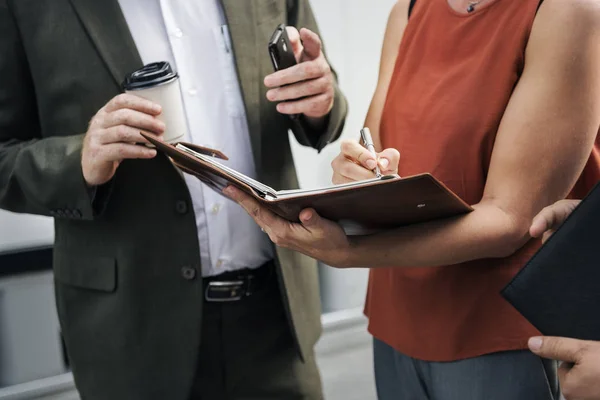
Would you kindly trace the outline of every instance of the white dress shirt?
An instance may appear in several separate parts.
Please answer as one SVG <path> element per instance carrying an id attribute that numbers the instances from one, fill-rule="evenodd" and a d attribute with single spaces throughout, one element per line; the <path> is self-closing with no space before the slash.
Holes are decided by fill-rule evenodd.
<path id="1" fill-rule="evenodd" d="M 220 150 L 230 158 L 227 165 L 251 177 L 256 175 L 249 134 L 242 97 L 236 74 L 231 44 L 223 11 L 218 0 L 119 0 L 122 11 L 144 64 L 159 61 L 169 61 L 179 74 L 183 100 L 187 117 L 188 133 L 187 141 Z M 273 258 L 273 247 L 268 238 L 240 206 L 227 199 L 202 183 L 196 178 L 186 174 L 185 179 L 191 194 L 198 230 L 203 276 L 212 276 L 228 271 L 244 268 L 255 268 Z"/>

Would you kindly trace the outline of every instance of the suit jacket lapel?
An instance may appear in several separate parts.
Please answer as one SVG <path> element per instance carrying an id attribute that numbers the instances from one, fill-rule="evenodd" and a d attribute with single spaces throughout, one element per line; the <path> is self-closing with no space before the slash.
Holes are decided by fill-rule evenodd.
<path id="1" fill-rule="evenodd" d="M 260 85 L 263 79 L 259 75 L 258 59 L 256 39 L 257 34 L 255 25 L 256 17 L 254 1 L 220 0 L 224 10 L 232 39 L 237 71 L 246 108 L 252 148 L 257 170 L 260 174 L 261 146 L 260 97 Z M 111 73 L 116 83 L 120 85 L 125 75 L 143 65 L 142 61 L 117 0 L 70 0 L 90 37 Z"/>
<path id="2" fill-rule="evenodd" d="M 120 85 L 126 74 L 142 66 L 142 61 L 121 10 L 117 0 L 70 0 L 90 37 L 111 73 L 116 83 Z"/>
<path id="3" fill-rule="evenodd" d="M 260 87 L 262 79 L 259 74 L 257 41 L 255 7 L 255 1 L 245 0 L 220 0 L 226 16 L 233 45 L 236 67 L 245 105 L 255 163 L 259 175 L 261 168 L 261 134 L 260 111 Z"/>

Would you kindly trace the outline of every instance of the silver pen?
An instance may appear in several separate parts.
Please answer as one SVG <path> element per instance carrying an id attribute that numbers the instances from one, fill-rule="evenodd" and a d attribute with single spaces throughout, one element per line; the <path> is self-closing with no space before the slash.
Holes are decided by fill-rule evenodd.
<path id="1" fill-rule="evenodd" d="M 364 144 L 364 145 L 375 157 L 376 163 L 377 161 L 377 154 L 375 150 L 371 134 L 369 128 L 365 127 L 364 128 L 360 130 L 362 140 Z M 379 167 L 378 163 L 376 164 L 375 173 L 377 178 L 381 178 L 382 176 Z"/>

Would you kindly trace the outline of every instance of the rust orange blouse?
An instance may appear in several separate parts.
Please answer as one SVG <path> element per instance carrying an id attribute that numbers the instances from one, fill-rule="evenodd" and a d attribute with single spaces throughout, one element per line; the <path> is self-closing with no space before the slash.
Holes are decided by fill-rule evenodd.
<path id="1" fill-rule="evenodd" d="M 398 148 L 402 154 L 399 172 L 401 177 L 429 171 L 470 204 L 478 203 L 482 197 L 496 132 L 512 92 L 521 74 L 524 63 L 524 53 L 539 0 L 497 0 L 467 15 L 459 14 L 450 7 L 446 0 L 423 0 L 417 2 L 404 33 L 383 113 L 380 131 L 383 148 Z M 457 265 L 428 268 L 395 268 L 371 270 L 365 311 L 369 318 L 369 331 L 376 337 L 405 354 L 418 359 L 433 361 L 452 361 L 500 351 L 525 349 L 527 338 L 539 333 L 501 297 L 500 292 L 538 247 L 539 243 L 531 242 L 510 258 L 478 260 Z M 600 158 L 596 147 L 573 195 L 581 198 L 600 177 Z"/>

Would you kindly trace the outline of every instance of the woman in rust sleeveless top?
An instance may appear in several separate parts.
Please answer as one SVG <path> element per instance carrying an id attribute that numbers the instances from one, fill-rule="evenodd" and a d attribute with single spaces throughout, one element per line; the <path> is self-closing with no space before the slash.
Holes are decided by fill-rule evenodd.
<path id="1" fill-rule="evenodd" d="M 399 0 L 391 13 L 384 42 L 378 85 L 366 120 L 378 150 L 380 168 L 406 176 L 429 172 L 474 207 L 474 211 L 462 217 L 411 226 L 371 236 L 346 237 L 340 226 L 319 217 L 312 209 L 300 213 L 301 225 L 283 221 L 235 190 L 229 194 L 244 206 L 277 244 L 308 254 L 332 266 L 371 268 L 366 309 L 370 331 L 373 335 L 377 388 L 380 399 L 491 400 L 546 400 L 558 398 L 556 365 L 527 352 L 527 339 L 539 333 L 501 297 L 500 292 L 540 245 L 527 234 L 532 219 L 542 208 L 566 196 L 583 197 L 600 176 L 600 153 L 594 143 L 600 124 L 600 8 L 597 0 L 528 0 L 418 0 L 408 18 L 409 0 Z M 342 153 L 333 162 L 335 183 L 372 178 L 375 158 L 356 141 L 342 144 Z M 374 206 L 387 200 L 376 197 Z"/>

